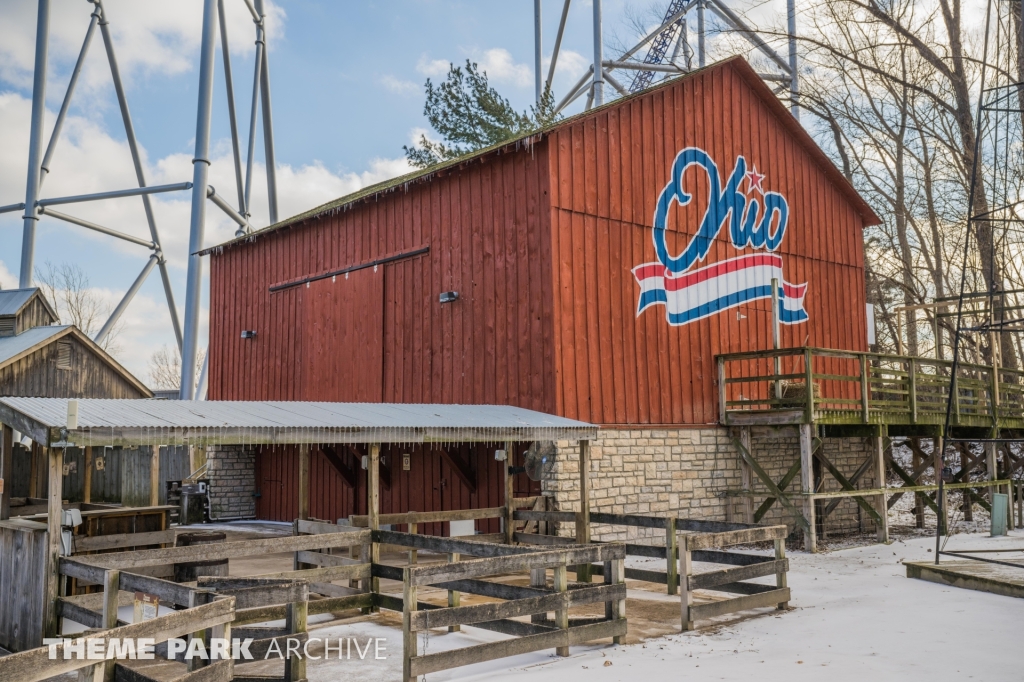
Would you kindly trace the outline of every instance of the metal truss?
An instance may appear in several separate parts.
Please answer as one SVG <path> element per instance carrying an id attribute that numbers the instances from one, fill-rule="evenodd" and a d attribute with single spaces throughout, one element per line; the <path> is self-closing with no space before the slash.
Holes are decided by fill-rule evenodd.
<path id="1" fill-rule="evenodd" d="M 696 14 L 696 68 L 706 65 L 707 11 L 713 13 L 720 24 L 718 32 L 731 32 L 741 36 L 768 59 L 775 71 L 758 74 L 773 85 L 777 95 L 789 88 L 792 114 L 799 118 L 799 80 L 796 44 L 796 25 L 795 0 L 787 0 L 788 34 L 788 59 L 782 56 L 722 0 L 670 0 L 662 23 L 631 48 L 612 60 L 605 60 L 603 53 L 602 0 L 593 0 L 593 61 L 587 72 L 556 102 L 555 113 L 559 113 L 582 96 L 587 95 L 586 110 L 604 103 L 604 83 L 609 84 L 619 95 L 626 96 L 643 90 L 651 85 L 659 73 L 666 77 L 688 72 L 694 68 L 688 17 Z M 541 0 L 534 1 L 536 95 L 538 103 L 551 88 L 572 0 L 564 0 L 551 59 L 545 79 L 542 74 L 542 13 Z M 629 88 L 625 87 L 616 76 L 615 71 L 633 72 Z M 642 61 L 636 56 L 646 48 Z"/>
<path id="2" fill-rule="evenodd" d="M 248 146 L 244 173 L 241 158 L 224 3 L 231 0 L 204 0 L 203 31 L 193 181 L 156 186 L 147 184 L 134 127 L 111 36 L 109 13 L 101 0 L 87 0 L 93 7 L 83 43 L 46 148 L 42 147 L 49 31 L 50 0 L 38 0 L 30 139 L 25 202 L 0 207 L 0 213 L 24 210 L 19 286 L 25 289 L 33 284 L 36 226 L 44 216 L 137 245 L 150 251 L 142 270 L 93 340 L 100 344 L 114 327 L 154 268 L 159 269 L 177 346 L 182 355 L 181 399 L 205 395 L 205 367 L 197 387 L 195 379 L 203 263 L 197 253 L 203 246 L 206 200 L 211 201 L 238 225 L 236 237 L 251 232 L 250 203 L 258 113 L 262 110 L 264 146 L 267 169 L 270 223 L 278 220 L 274 146 L 263 0 L 243 0 L 255 24 L 256 51 L 249 122 Z M 40 197 L 85 59 L 98 26 L 100 31 L 139 187 L 115 191 L 53 198 Z M 192 190 L 189 256 L 183 329 L 179 319 L 159 233 L 150 198 L 152 194 Z M 221 46 L 231 132 L 237 207 L 218 194 L 208 182 L 208 157 L 213 91 L 214 51 L 218 36 Z M 139 196 L 143 202 L 150 239 L 136 237 L 56 210 L 50 207 Z"/>

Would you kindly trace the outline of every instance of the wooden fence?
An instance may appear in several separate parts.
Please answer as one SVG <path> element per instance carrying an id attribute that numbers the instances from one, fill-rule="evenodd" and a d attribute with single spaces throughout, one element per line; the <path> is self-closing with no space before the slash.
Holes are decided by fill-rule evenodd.
<path id="1" fill-rule="evenodd" d="M 665 559 L 665 571 L 625 568 L 624 578 L 666 585 L 667 595 L 680 594 L 682 631 L 694 629 L 696 621 L 750 609 L 770 606 L 785 609 L 790 598 L 786 575 L 789 565 L 785 555 L 785 538 L 788 532 L 785 525 L 765 526 L 674 518 L 589 512 L 590 523 L 664 530 L 665 545 L 624 543 L 626 555 Z M 538 512 L 522 511 L 515 514 L 516 519 L 571 523 L 578 519 L 576 512 Z M 774 542 L 775 557 L 726 551 L 722 548 L 759 542 Z M 575 542 L 574 539 L 517 533 L 515 539 L 521 543 L 550 545 Z M 740 595 L 698 604 L 693 600 L 696 589 Z M 698 573 L 693 573 L 693 562 L 728 565 L 732 567 Z M 775 576 L 775 586 L 744 582 L 768 576 Z M 600 576 L 606 568 L 602 566 L 590 566 L 589 572 Z"/>

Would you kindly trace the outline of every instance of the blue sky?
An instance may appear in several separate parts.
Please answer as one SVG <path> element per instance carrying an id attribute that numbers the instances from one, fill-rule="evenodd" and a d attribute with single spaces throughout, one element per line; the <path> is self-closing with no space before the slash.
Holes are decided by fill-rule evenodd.
<path id="1" fill-rule="evenodd" d="M 406 0 L 354 2 L 330 0 L 279 0 L 269 4 L 268 25 L 281 218 L 408 170 L 401 149 L 427 127 L 423 114 L 423 81 L 443 78 L 449 62 L 477 61 L 489 73 L 492 83 L 521 110 L 533 102 L 533 0 Z M 190 180 L 195 128 L 198 56 L 202 13 L 202 0 L 104 0 L 150 185 Z M 135 180 L 101 42 L 97 33 L 42 195 L 50 197 L 132 187 Z M 36 0 L 8 0 L 0 27 L 0 205 L 23 201 L 27 155 Z M 115 305 L 145 263 L 148 251 L 45 218 L 39 224 L 35 264 L 77 262 L 84 268 L 96 293 L 109 307 Z M 159 278 L 154 272 L 126 313 L 114 354 L 143 380 L 148 380 L 147 363 L 154 349 L 174 343 Z M 89 21 L 91 5 L 83 0 L 52 0 L 46 143 Z M 155 210 L 180 310 L 184 300 L 184 269 L 188 235 L 188 194 L 159 195 Z M 242 0 L 227 0 L 229 37 L 243 140 L 247 133 L 252 71 L 254 28 Z M 592 51 L 591 2 L 574 1 L 555 82 L 555 93 L 562 92 L 588 68 Z M 611 54 L 636 35 L 635 23 L 655 27 L 668 0 L 604 0 L 606 50 Z M 223 74 L 218 47 L 211 181 L 229 200 L 234 194 Z M 67 206 L 66 212 L 141 237 L 148 232 L 138 198 Z M 22 234 L 20 213 L 0 214 L 0 285 L 16 286 Z M 267 224 L 262 143 L 258 143 L 253 224 Z M 230 239 L 234 226 L 211 206 L 207 245 Z M 561 2 L 544 1 L 545 59 L 551 53 Z"/>

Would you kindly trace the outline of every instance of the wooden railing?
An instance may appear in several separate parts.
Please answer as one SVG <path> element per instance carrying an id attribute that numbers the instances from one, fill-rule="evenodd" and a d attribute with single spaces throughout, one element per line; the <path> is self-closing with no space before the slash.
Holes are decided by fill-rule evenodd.
<path id="1" fill-rule="evenodd" d="M 785 556 L 785 541 L 788 531 L 785 525 L 763 526 L 668 517 L 616 514 L 590 511 L 589 523 L 664 530 L 665 544 L 624 543 L 626 556 L 665 559 L 665 571 L 631 568 L 624 568 L 624 578 L 665 585 L 667 594 L 680 596 L 683 630 L 693 630 L 697 621 L 755 608 L 773 606 L 783 610 L 788 605 L 790 594 L 787 584 L 788 561 Z M 515 519 L 570 523 L 575 521 L 575 512 L 527 512 L 515 513 Z M 573 538 L 516 533 L 515 540 L 523 544 L 556 545 L 576 542 Z M 726 547 L 751 544 L 759 542 L 774 542 L 775 557 L 725 551 Z M 698 604 L 694 602 L 694 590 L 710 590 L 739 596 Z M 693 572 L 693 561 L 733 567 L 697 573 Z M 769 576 L 776 577 L 776 586 L 743 582 Z M 606 568 L 592 565 L 587 572 L 602 576 Z"/>
<path id="2" fill-rule="evenodd" d="M 812 348 L 785 349 L 717 355 L 720 421 L 727 425 L 815 423 L 831 424 L 944 424 L 953 362 L 924 358 Z M 1008 428 L 1024 428 L 1024 371 L 958 362 L 951 422 L 957 426 Z"/>

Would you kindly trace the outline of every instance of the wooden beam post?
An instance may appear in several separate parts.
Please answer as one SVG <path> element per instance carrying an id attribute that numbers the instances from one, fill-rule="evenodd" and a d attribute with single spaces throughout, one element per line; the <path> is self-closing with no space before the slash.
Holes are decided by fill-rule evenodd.
<path id="1" fill-rule="evenodd" d="M 0 447 L 2 451 L 0 455 L 0 520 L 6 520 L 10 518 L 10 498 L 13 491 L 13 429 L 4 423 L 0 437 Z"/>
<path id="2" fill-rule="evenodd" d="M 380 443 L 374 443 L 369 446 L 368 453 L 368 480 L 367 503 L 368 523 L 370 530 L 380 530 L 379 520 L 380 510 L 380 478 L 379 471 Z M 370 549 L 370 564 L 380 564 L 380 544 L 372 541 Z M 371 592 L 375 594 L 379 593 L 379 577 L 372 577 L 370 583 Z M 379 610 L 375 606 L 373 611 Z"/>
<path id="3" fill-rule="evenodd" d="M 119 583 L 120 571 L 115 569 L 107 569 L 104 574 L 102 613 L 102 630 L 111 629 L 117 626 L 118 617 Z M 108 682 L 113 682 L 115 675 L 115 667 L 116 661 L 110 660 L 104 664 L 103 681 Z"/>
<path id="4" fill-rule="evenodd" d="M 585 545 L 590 543 L 590 524 L 589 483 L 590 457 L 590 442 L 586 440 L 580 440 L 579 445 L 580 509 L 576 516 L 576 543 Z M 576 573 L 577 581 L 589 583 L 591 576 L 590 563 L 576 566 Z"/>
<path id="5" fill-rule="evenodd" d="M 566 593 L 568 588 L 567 577 L 567 565 L 563 563 L 553 568 L 554 576 L 553 587 L 555 592 L 560 593 Z M 569 616 L 567 607 L 555 611 L 555 626 L 562 630 L 567 630 L 569 626 Z M 563 657 L 569 657 L 569 646 L 556 647 L 556 655 Z"/>
<path id="6" fill-rule="evenodd" d="M 38 446 L 34 441 L 29 444 L 28 450 L 30 459 L 29 462 L 30 467 L 29 476 L 29 497 L 40 498 L 40 487 L 39 482 L 40 476 L 39 467 Z"/>
<path id="7" fill-rule="evenodd" d="M 620 559 L 605 562 L 605 575 L 604 582 L 612 584 L 621 584 L 625 583 L 625 578 L 624 573 L 625 567 L 624 560 Z M 610 608 L 606 609 L 606 616 L 611 620 L 616 620 L 625 618 L 625 614 L 626 602 L 624 598 L 619 600 L 614 600 L 605 605 Z M 613 643 L 617 645 L 623 644 L 625 639 L 624 635 L 613 636 Z"/>
<path id="8" fill-rule="evenodd" d="M 785 538 L 774 539 L 775 551 L 775 558 L 778 563 L 785 559 Z M 779 567 L 776 573 L 776 584 L 778 589 L 782 589 L 787 587 L 787 573 L 783 568 Z M 781 602 L 777 604 L 777 610 L 786 610 L 789 606 L 788 602 Z M 777 566 L 781 565 L 777 563 Z"/>
<path id="9" fill-rule="evenodd" d="M 92 484 L 94 463 L 93 456 L 93 447 L 89 446 L 85 448 L 84 457 L 83 486 L 83 503 L 91 503 Z"/>
<path id="10" fill-rule="evenodd" d="M 882 543 L 889 544 L 888 507 L 886 494 L 882 493 L 876 497 L 876 509 L 881 521 L 878 525 L 877 532 L 877 540 Z M 884 453 L 884 437 L 881 433 L 874 438 L 875 448 L 876 487 L 883 490 L 886 486 L 886 469 Z"/>
<path id="11" fill-rule="evenodd" d="M 933 467 L 936 485 L 941 477 L 944 464 L 943 458 L 944 450 L 944 439 L 940 437 L 933 438 Z M 948 531 L 948 516 L 947 491 L 943 488 L 942 495 L 942 499 L 936 499 L 941 514 L 937 519 L 940 535 L 946 535 Z"/>
<path id="12" fill-rule="evenodd" d="M 740 460 L 741 480 L 741 486 L 744 491 L 748 493 L 752 492 L 753 484 L 753 473 L 751 467 L 741 456 Z M 742 498 L 744 524 L 754 524 L 754 518 L 753 499 L 749 494 Z M 740 431 L 740 441 L 743 446 L 748 452 L 752 452 L 751 434 L 751 430 L 749 426 L 743 426 Z"/>
<path id="13" fill-rule="evenodd" d="M 418 639 L 417 632 L 411 629 L 411 615 L 418 610 L 417 586 L 411 583 L 411 568 L 404 568 L 403 573 L 403 674 L 402 678 L 403 682 L 416 682 L 416 677 L 412 675 L 411 666 L 411 659 L 418 655 Z"/>
<path id="14" fill-rule="evenodd" d="M 150 478 L 150 506 L 159 506 L 160 481 L 160 445 L 151 445 Z"/>
<path id="15" fill-rule="evenodd" d="M 806 494 L 814 493 L 813 443 L 812 430 L 812 424 L 799 424 L 799 434 L 801 465 L 801 491 Z M 808 524 L 805 530 L 805 549 L 809 552 L 816 552 L 817 539 L 816 534 L 815 503 L 811 497 L 803 497 L 803 514 Z"/>
<path id="16" fill-rule="evenodd" d="M 299 444 L 298 473 L 298 516 L 300 520 L 307 520 L 309 517 L 309 485 L 310 463 L 310 446 L 307 444 Z"/>
<path id="17" fill-rule="evenodd" d="M 308 599 L 287 604 L 286 617 L 286 627 L 289 634 L 294 635 L 307 632 L 308 608 Z M 284 678 L 286 682 L 298 682 L 307 678 L 306 669 L 306 660 L 302 652 L 297 652 L 296 656 L 287 656 L 285 663 L 285 674 Z"/>
<path id="18" fill-rule="evenodd" d="M 59 562 L 61 541 L 62 505 L 63 450 L 44 448 L 42 451 L 48 461 L 49 479 L 48 483 L 47 526 L 48 535 L 44 626 L 44 637 L 55 637 L 59 629 L 59 619 L 57 615 L 57 603 L 59 580 Z"/>
<path id="19" fill-rule="evenodd" d="M 676 527 L 677 518 L 666 518 L 666 539 L 667 595 L 675 595 L 678 591 L 678 555 Z M 606 562 L 606 566 L 609 566 L 610 562 Z"/>
<path id="20" fill-rule="evenodd" d="M 693 604 L 693 595 L 690 584 L 690 578 L 692 574 L 692 558 L 688 543 L 688 536 L 682 535 L 678 544 L 678 571 L 680 587 L 681 625 L 682 632 L 694 630 L 694 622 L 691 615 L 691 608 Z"/>
<path id="21" fill-rule="evenodd" d="M 456 590 L 448 590 L 448 599 L 447 603 L 449 608 L 455 608 L 460 606 L 461 593 Z M 449 564 L 456 563 L 460 560 L 460 553 L 448 553 L 448 560 Z M 461 626 L 457 624 L 448 626 L 448 632 L 457 632 L 461 631 Z"/>
<path id="22" fill-rule="evenodd" d="M 504 496 L 505 512 L 503 521 L 505 538 L 505 544 L 513 545 L 514 539 L 514 478 L 510 472 L 510 468 L 513 464 L 513 442 L 505 442 L 505 459 L 503 463 L 504 483 Z"/>

